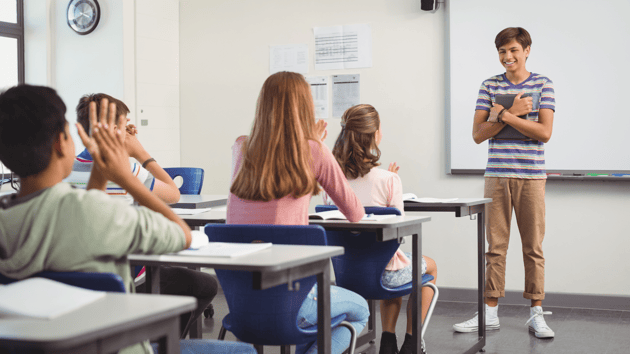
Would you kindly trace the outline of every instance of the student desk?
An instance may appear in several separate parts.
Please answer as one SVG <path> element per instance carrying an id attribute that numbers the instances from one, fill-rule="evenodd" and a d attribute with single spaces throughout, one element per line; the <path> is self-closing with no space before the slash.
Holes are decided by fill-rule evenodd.
<path id="1" fill-rule="evenodd" d="M 219 206 L 223 206 L 227 204 L 227 195 L 192 195 L 182 194 L 179 201 L 176 203 L 168 205 L 173 208 L 193 209 L 197 209 L 208 208 Z"/>
<path id="2" fill-rule="evenodd" d="M 456 201 L 444 203 L 428 203 L 404 202 L 404 210 L 407 212 L 454 212 L 456 217 L 471 216 L 475 215 L 477 219 L 478 259 L 478 310 L 479 322 L 478 341 L 469 349 L 464 354 L 470 354 L 479 352 L 485 346 L 486 340 L 484 297 L 485 277 L 485 222 L 484 218 L 485 214 L 485 206 L 493 200 L 486 198 L 458 198 Z"/>
<path id="3" fill-rule="evenodd" d="M 336 231 L 348 231 L 369 232 L 376 233 L 378 241 L 382 242 L 394 239 L 401 239 L 405 236 L 412 235 L 412 280 L 413 284 L 421 284 L 421 261 L 422 249 L 421 245 L 422 241 L 422 224 L 431 220 L 431 218 L 426 216 L 416 216 L 407 215 L 403 216 L 398 216 L 378 221 L 364 221 L 353 223 L 343 220 L 309 220 L 309 223 L 322 226 L 327 230 Z M 414 352 L 420 353 L 421 343 L 420 333 L 422 332 L 422 327 L 421 320 L 422 316 L 421 307 L 422 296 L 421 292 L 415 292 L 415 295 L 409 300 L 412 301 L 412 334 L 417 338 Z M 369 308 L 371 316 L 368 325 L 368 332 L 357 339 L 357 348 L 370 342 L 376 339 L 376 315 L 375 301 L 369 301 Z"/>
<path id="4" fill-rule="evenodd" d="M 173 296 L 152 296 L 141 294 L 129 294 L 107 293 L 105 297 L 76 310 L 51 320 L 24 318 L 0 318 L 0 352 L 77 353 L 111 353 L 149 338 L 159 339 L 161 353 L 179 353 L 179 315 L 195 308 L 197 302 L 193 297 Z"/>
<path id="5" fill-rule="evenodd" d="M 171 266 L 206 267 L 230 270 L 240 270 L 253 272 L 253 288 L 262 290 L 283 284 L 290 284 L 297 279 L 317 275 L 317 282 L 324 285 L 318 287 L 318 338 L 318 345 L 319 353 L 331 353 L 330 278 L 330 258 L 344 253 L 343 247 L 331 246 L 282 245 L 272 245 L 271 247 L 242 257 L 228 258 L 183 256 L 174 254 L 160 255 L 128 255 L 131 265 L 146 265 L 146 286 L 153 293 L 160 293 L 159 270 L 160 266 L 166 265 Z M 201 336 L 200 330 L 196 335 Z M 225 219 L 225 211 L 222 215 Z"/>
<path id="6" fill-rule="evenodd" d="M 422 223 L 430 221 L 430 217 L 424 216 L 408 216 L 398 216 L 378 221 L 364 221 L 356 223 L 351 223 L 344 220 L 309 220 L 310 225 L 319 225 L 328 230 L 355 231 L 366 232 L 375 232 L 380 241 L 386 241 L 412 235 L 413 239 L 412 249 L 413 259 L 413 281 L 418 283 L 420 266 L 420 258 L 415 255 L 422 255 L 421 248 L 421 231 Z M 191 227 L 196 227 L 203 226 L 208 223 L 225 223 L 226 215 L 226 211 L 212 211 L 194 215 L 181 215 L 182 219 Z M 357 339 L 357 348 L 375 339 L 376 338 L 375 327 L 375 317 L 371 315 L 371 319 L 368 325 L 368 333 L 362 336 Z M 414 331 L 421 332 L 421 311 L 421 293 L 416 300 L 412 302 L 412 306 L 414 316 L 413 323 Z M 375 304 L 370 301 L 370 313 L 375 314 Z M 417 341 L 418 349 L 420 348 L 420 340 Z"/>

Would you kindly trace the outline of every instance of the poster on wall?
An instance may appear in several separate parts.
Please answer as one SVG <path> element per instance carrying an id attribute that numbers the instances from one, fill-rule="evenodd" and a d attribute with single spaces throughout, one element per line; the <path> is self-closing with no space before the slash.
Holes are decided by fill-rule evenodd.
<path id="1" fill-rule="evenodd" d="M 360 74 L 350 74 L 348 75 L 332 75 L 332 102 L 333 118 L 340 118 L 347 109 L 360 103 Z"/>
<path id="2" fill-rule="evenodd" d="M 320 118 L 324 119 L 328 118 L 328 90 L 329 76 L 313 76 L 305 78 L 311 87 L 315 109 L 316 118 Z"/>
<path id="3" fill-rule="evenodd" d="M 288 45 L 270 46 L 270 75 L 281 71 L 288 71 L 303 74 L 308 73 L 308 44 L 296 44 L 294 45 Z"/>
<path id="4" fill-rule="evenodd" d="M 315 70 L 324 70 L 366 68 L 372 67 L 372 44 L 371 27 L 367 24 L 358 24 L 354 25 L 349 25 L 325 27 L 314 27 L 315 45 Z"/>

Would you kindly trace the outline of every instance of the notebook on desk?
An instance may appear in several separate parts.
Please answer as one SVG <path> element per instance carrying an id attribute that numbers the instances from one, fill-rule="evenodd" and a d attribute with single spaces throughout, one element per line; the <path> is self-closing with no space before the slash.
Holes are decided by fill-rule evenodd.
<path id="1" fill-rule="evenodd" d="M 209 243 L 196 249 L 189 249 L 178 252 L 177 255 L 194 256 L 202 256 L 226 258 L 230 258 L 242 256 L 257 252 L 263 250 L 272 246 L 272 243 L 234 243 L 210 242 Z"/>
<path id="2" fill-rule="evenodd" d="M 524 140 L 533 140 L 529 137 L 528 137 L 509 125 L 506 125 L 502 130 L 493 137 L 495 139 Z M 508 110 L 512 106 L 514 99 L 517 95 L 515 94 L 504 94 L 502 95 L 495 95 L 495 104 L 499 104 Z M 533 101 L 538 101 L 537 94 L 526 93 L 521 96 L 522 98 L 529 97 L 533 97 Z M 528 115 L 523 115 L 518 117 L 525 120 Z M 536 102 L 535 105 L 539 102 Z"/>

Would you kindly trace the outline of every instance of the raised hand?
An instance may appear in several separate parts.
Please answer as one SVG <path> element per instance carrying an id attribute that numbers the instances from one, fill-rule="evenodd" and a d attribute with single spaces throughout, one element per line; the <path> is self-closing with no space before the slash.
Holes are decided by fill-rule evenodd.
<path id="1" fill-rule="evenodd" d="M 124 133 L 118 127 L 124 124 L 123 116 L 116 117 L 116 109 L 115 104 L 108 104 L 108 99 L 102 99 L 99 114 L 96 113 L 96 102 L 91 102 L 89 107 L 90 131 L 89 137 L 80 124 L 76 124 L 80 136 L 84 144 L 92 156 L 95 166 L 104 177 L 122 186 L 123 183 L 126 178 L 133 177 L 129 165 L 129 156 L 125 147 L 125 140 Z"/>
<path id="2" fill-rule="evenodd" d="M 400 168 L 401 167 L 397 166 L 396 162 L 393 162 L 389 164 L 388 171 L 396 173 L 398 173 L 398 171 Z"/>
<path id="3" fill-rule="evenodd" d="M 321 138 L 319 141 L 324 142 L 326 138 L 328 133 L 326 128 L 328 123 L 323 120 L 318 120 L 316 123 L 314 128 L 316 136 Z"/>
<path id="4" fill-rule="evenodd" d="M 126 133 L 132 136 L 134 136 L 138 134 L 138 131 L 135 125 L 133 124 L 129 124 L 125 126 L 126 132 Z"/>
<path id="5" fill-rule="evenodd" d="M 508 111 L 513 114 L 517 116 L 521 116 L 529 114 L 532 110 L 533 106 L 533 101 L 532 97 L 521 97 L 525 92 L 519 92 L 514 99 L 512 107 Z"/>

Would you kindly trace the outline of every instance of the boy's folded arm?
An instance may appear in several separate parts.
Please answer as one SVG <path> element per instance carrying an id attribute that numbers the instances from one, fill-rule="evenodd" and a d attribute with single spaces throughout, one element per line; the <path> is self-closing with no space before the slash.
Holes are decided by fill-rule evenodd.
<path id="1" fill-rule="evenodd" d="M 488 139 L 491 138 L 501 131 L 506 125 L 502 123 L 489 122 L 488 119 L 490 115 L 489 111 L 479 109 L 475 111 L 473 127 L 473 138 L 476 143 L 479 144 Z"/>
<path id="2" fill-rule="evenodd" d="M 538 115 L 538 122 L 531 121 L 524 119 L 522 119 L 510 113 L 504 115 L 504 121 L 525 135 L 533 139 L 541 141 L 545 143 L 549 141 L 552 133 L 554 111 L 550 109 L 540 109 Z"/>

